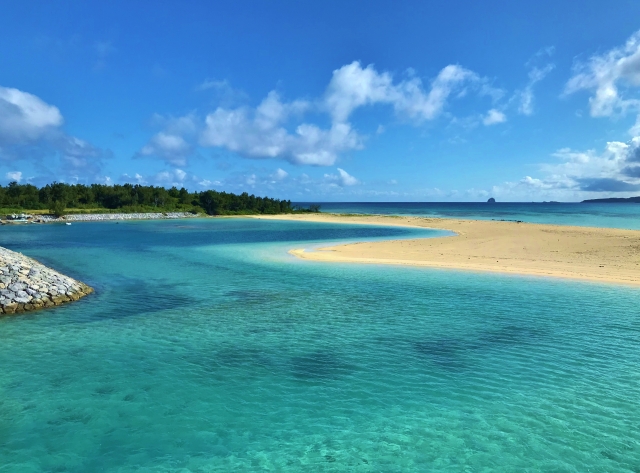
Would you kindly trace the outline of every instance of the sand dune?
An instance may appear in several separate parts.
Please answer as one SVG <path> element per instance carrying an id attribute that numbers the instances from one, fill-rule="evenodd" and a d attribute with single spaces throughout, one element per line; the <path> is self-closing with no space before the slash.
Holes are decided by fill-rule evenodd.
<path id="1" fill-rule="evenodd" d="M 437 238 L 355 243 L 324 248 L 311 252 L 306 252 L 302 249 L 294 249 L 289 252 L 300 258 L 317 261 L 426 266 L 431 267 L 565 278 L 640 286 L 640 231 L 602 228 L 595 228 L 493 221 L 408 217 L 376 216 L 342 216 L 335 214 L 310 215 L 261 216 L 257 218 L 342 223 L 396 225 L 451 230 L 456 236 Z"/>

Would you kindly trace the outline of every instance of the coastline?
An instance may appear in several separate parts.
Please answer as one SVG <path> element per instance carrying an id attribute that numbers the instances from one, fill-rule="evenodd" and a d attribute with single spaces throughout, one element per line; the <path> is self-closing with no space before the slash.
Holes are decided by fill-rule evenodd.
<path id="1" fill-rule="evenodd" d="M 456 236 L 373 242 L 361 242 L 321 248 L 312 252 L 306 252 L 302 249 L 293 249 L 288 252 L 298 258 L 315 261 L 370 264 L 409 265 L 445 269 L 547 277 L 606 283 L 640 286 L 640 231 L 619 229 L 538 224 L 511 221 L 475 220 L 368 215 L 315 214 L 311 215 L 293 215 L 255 216 L 251 218 L 319 222 L 397 226 L 449 230 Z"/>

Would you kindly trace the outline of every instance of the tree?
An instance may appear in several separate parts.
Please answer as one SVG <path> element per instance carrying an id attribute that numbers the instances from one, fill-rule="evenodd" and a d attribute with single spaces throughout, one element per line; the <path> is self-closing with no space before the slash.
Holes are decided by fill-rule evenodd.
<path id="1" fill-rule="evenodd" d="M 60 217 L 64 215 L 65 213 L 65 203 L 62 201 L 52 201 L 49 207 L 49 209 L 50 213 L 56 217 Z"/>
<path id="2" fill-rule="evenodd" d="M 200 199 L 199 199 L 201 207 L 203 208 L 208 215 L 218 215 L 220 212 L 220 202 L 219 195 L 217 192 L 210 190 L 200 193 Z"/>

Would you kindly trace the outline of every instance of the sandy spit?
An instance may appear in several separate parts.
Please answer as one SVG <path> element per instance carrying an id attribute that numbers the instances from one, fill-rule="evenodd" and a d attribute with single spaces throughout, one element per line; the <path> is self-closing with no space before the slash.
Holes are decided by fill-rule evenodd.
<path id="1" fill-rule="evenodd" d="M 258 216 L 253 218 L 335 223 L 392 225 L 450 230 L 455 236 L 437 238 L 354 243 L 323 248 L 309 253 L 301 249 L 293 249 L 289 252 L 299 258 L 318 261 L 422 266 L 451 269 L 561 278 L 640 286 L 640 231 L 630 230 L 523 223 L 508 221 L 461 220 L 455 219 L 388 216 L 342 216 L 338 214 L 316 214 L 312 215 L 292 215 Z"/>

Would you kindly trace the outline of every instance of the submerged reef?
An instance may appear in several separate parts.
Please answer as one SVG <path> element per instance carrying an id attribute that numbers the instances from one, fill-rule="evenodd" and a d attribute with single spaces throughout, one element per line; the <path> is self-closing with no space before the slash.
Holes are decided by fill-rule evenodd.
<path id="1" fill-rule="evenodd" d="M 75 301 L 93 292 L 92 288 L 83 283 L 61 274 L 45 266 L 33 259 L 7 249 L 0 246 L 0 314 L 12 314 L 60 305 L 67 302 Z"/>

